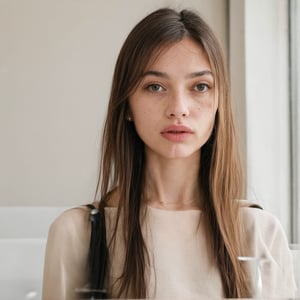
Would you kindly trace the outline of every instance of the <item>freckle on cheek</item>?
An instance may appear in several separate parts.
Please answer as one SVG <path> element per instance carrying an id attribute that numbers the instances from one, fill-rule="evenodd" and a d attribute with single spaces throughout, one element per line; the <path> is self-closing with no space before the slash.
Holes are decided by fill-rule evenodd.
<path id="1" fill-rule="evenodd" d="M 199 110 L 207 109 L 211 109 L 213 106 L 213 104 L 211 103 L 202 103 L 196 108 Z"/>

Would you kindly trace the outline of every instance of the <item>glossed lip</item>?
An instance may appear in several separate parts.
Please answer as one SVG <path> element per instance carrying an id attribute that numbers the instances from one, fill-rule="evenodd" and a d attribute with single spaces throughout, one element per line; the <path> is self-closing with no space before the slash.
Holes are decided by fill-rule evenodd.
<path id="1" fill-rule="evenodd" d="M 189 127 L 182 125 L 171 125 L 163 130 L 161 133 L 162 136 L 166 139 L 172 142 L 183 142 L 193 134 L 193 131 Z"/>

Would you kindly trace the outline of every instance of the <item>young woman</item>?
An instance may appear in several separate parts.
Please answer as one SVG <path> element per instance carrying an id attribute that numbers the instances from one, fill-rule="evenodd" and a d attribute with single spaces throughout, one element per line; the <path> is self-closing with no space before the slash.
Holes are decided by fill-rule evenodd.
<path id="1" fill-rule="evenodd" d="M 262 295 L 268 297 L 293 296 L 294 286 L 291 259 L 286 238 L 278 221 L 274 216 L 239 199 L 243 199 L 243 180 L 231 108 L 228 77 L 221 49 L 211 29 L 197 14 L 186 10 L 179 12 L 169 9 L 160 9 L 147 16 L 131 31 L 121 50 L 116 65 L 102 143 L 102 156 L 98 189 L 98 201 L 94 204 L 101 215 L 100 226 L 102 230 L 91 239 L 90 209 L 84 206 L 66 211 L 51 225 L 47 245 L 44 276 L 43 299 L 74 299 L 84 287 L 94 289 L 107 289 L 106 298 L 150 298 L 249 297 L 253 294 L 249 271 L 238 257 L 245 256 L 255 257 L 260 260 L 261 278 L 259 285 Z M 101 283 L 95 283 L 93 277 L 101 272 Z"/>

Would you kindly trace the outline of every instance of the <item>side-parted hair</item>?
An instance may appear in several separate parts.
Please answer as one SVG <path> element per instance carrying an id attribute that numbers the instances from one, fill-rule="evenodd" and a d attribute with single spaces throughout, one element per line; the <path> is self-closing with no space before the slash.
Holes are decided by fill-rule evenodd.
<path id="1" fill-rule="evenodd" d="M 206 53 L 215 79 L 218 98 L 218 107 L 215 118 L 214 128 L 209 139 L 201 148 L 201 156 L 199 170 L 199 185 L 203 196 L 202 200 L 208 239 L 212 249 L 212 257 L 219 268 L 223 286 L 223 293 L 226 298 L 249 297 L 249 289 L 246 284 L 245 273 L 237 258 L 243 254 L 237 200 L 242 198 L 244 183 L 239 154 L 237 147 L 236 136 L 232 113 L 228 75 L 221 48 L 215 36 L 210 28 L 198 14 L 188 10 L 177 11 L 167 8 L 163 8 L 153 12 L 138 23 L 129 34 L 119 54 L 115 68 L 107 114 L 102 141 L 100 172 L 97 189 L 97 197 L 100 201 L 100 206 L 105 206 L 111 191 L 117 188 L 119 197 L 117 219 L 115 233 L 122 214 L 125 242 L 125 260 L 123 272 L 120 281 L 119 297 L 143 298 L 147 297 L 146 274 L 146 269 L 149 262 L 147 251 L 142 234 L 140 219 L 145 178 L 145 161 L 144 144 L 137 134 L 133 122 L 128 122 L 129 107 L 128 100 L 140 82 L 142 76 L 153 57 L 163 49 L 188 37 L 197 43 Z"/>

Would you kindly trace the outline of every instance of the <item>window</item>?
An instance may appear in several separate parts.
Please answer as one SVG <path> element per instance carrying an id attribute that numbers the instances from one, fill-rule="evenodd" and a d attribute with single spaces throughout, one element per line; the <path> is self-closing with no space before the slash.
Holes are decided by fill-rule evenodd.
<path id="1" fill-rule="evenodd" d="M 296 136 L 300 130 L 294 123 L 300 116 L 300 105 L 296 114 L 291 123 L 291 110 L 295 114 L 295 108 L 291 108 L 291 77 L 293 73 L 294 91 L 296 86 L 296 71 L 290 72 L 290 61 L 296 59 L 291 57 L 290 42 L 291 38 L 295 42 L 296 32 L 300 31 L 293 28 L 293 34 L 290 20 L 291 10 L 296 14 L 295 7 L 291 8 L 290 5 L 300 5 L 298 0 L 229 0 L 229 53 L 233 100 L 238 124 L 241 129 L 240 135 L 244 150 L 244 158 L 247 175 L 247 198 L 259 204 L 278 217 L 290 241 L 296 242 L 295 236 L 300 224 L 296 220 L 299 215 L 299 208 L 296 203 L 297 196 L 296 191 L 293 187 L 300 186 L 300 178 L 296 176 L 300 169 L 300 158 L 296 169 L 291 167 L 297 158 L 296 154 L 299 149 L 300 136 Z M 293 106 L 297 99 L 293 97 Z M 292 20 L 294 28 L 295 15 Z M 291 131 L 296 138 L 292 137 Z M 293 124 L 293 131 L 290 130 Z"/>
<path id="2" fill-rule="evenodd" d="M 290 93 L 290 130 L 291 152 L 291 194 L 291 238 L 293 243 L 300 243 L 300 203 L 299 199 L 300 193 L 300 159 L 299 155 L 300 145 L 300 107 L 299 103 L 300 99 L 300 88 L 299 84 L 300 64 L 299 53 L 300 55 L 300 41 L 299 37 L 300 27 L 300 3 L 296 0 L 290 0 L 289 3 L 289 75 L 290 87 L 289 85 Z"/>

